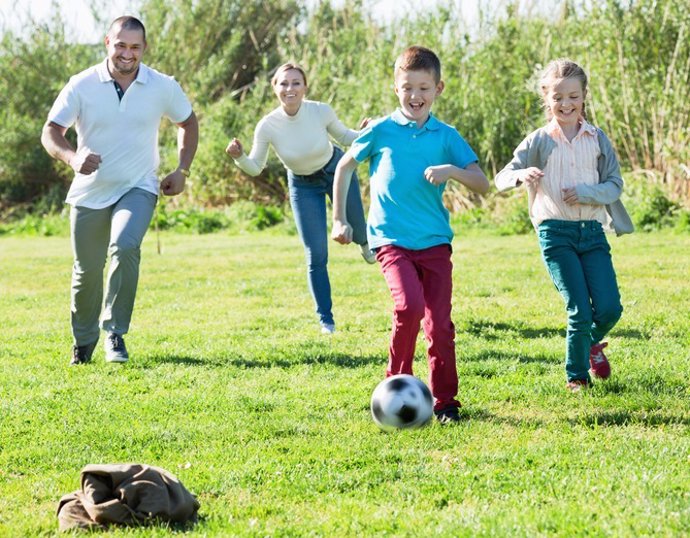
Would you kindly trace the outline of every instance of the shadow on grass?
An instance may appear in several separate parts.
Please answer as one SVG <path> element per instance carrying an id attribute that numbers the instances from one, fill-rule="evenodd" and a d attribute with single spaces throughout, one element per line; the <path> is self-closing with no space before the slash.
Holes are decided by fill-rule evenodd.
<path id="1" fill-rule="evenodd" d="M 657 426 L 679 425 L 690 426 L 690 416 L 641 411 L 602 411 L 570 419 L 569 422 L 574 425 L 595 426 L 621 426 L 634 425 Z"/>
<path id="2" fill-rule="evenodd" d="M 460 413 L 463 418 L 485 422 L 491 422 L 499 424 L 504 424 L 520 428 L 529 427 L 537 428 L 544 425 L 544 421 L 533 416 L 525 417 L 499 416 L 484 409 L 478 408 L 469 409 L 465 408 L 461 408 Z"/>
<path id="3" fill-rule="evenodd" d="M 462 350 L 460 347 L 457 352 L 458 356 L 458 362 L 462 361 L 466 362 L 483 361 L 517 361 L 521 363 L 528 364 L 540 363 L 553 365 L 561 363 L 561 358 L 548 355 L 541 355 L 527 356 L 518 354 L 487 350 L 476 354 L 463 354 Z"/>
<path id="4" fill-rule="evenodd" d="M 538 328 L 521 326 L 518 324 L 512 324 L 487 320 L 472 320 L 458 327 L 458 332 L 465 332 L 489 340 L 504 339 L 505 335 L 500 333 L 508 333 L 514 336 L 530 339 L 541 338 L 548 338 L 556 336 L 560 336 L 565 337 L 565 329 L 561 329 L 553 327 L 546 327 Z"/>
<path id="5" fill-rule="evenodd" d="M 225 358 L 219 357 L 208 358 L 200 357 L 157 355 L 149 356 L 146 362 L 142 364 L 142 368 L 151 368 L 163 363 L 190 366 L 195 366 L 215 368 L 224 368 L 231 367 L 244 369 L 269 368 L 287 368 L 304 365 L 330 365 L 342 368 L 359 368 L 363 366 L 374 365 L 385 366 L 388 358 L 382 355 L 356 356 L 334 353 L 336 354 L 299 356 L 289 359 L 282 357 L 260 359 L 244 357 L 229 357 Z"/>
<path id="6" fill-rule="evenodd" d="M 519 324 L 512 324 L 487 320 L 472 320 L 458 327 L 458 332 L 466 332 L 475 336 L 490 340 L 504 339 L 505 335 L 500 333 L 505 333 L 527 339 L 548 338 L 558 336 L 565 338 L 566 334 L 565 327 L 558 328 L 554 327 L 543 327 L 539 328 L 522 326 Z M 612 337 L 616 337 L 632 339 L 646 339 L 650 336 L 636 329 L 614 329 L 611 334 Z"/>

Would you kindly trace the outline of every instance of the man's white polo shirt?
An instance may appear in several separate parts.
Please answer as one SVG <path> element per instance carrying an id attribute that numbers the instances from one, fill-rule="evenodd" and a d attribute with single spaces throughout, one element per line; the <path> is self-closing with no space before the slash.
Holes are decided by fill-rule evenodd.
<path id="1" fill-rule="evenodd" d="M 48 120 L 66 128 L 74 125 L 78 138 L 78 151 L 86 149 L 101 156 L 102 161 L 98 170 L 90 175 L 76 173 L 66 199 L 70 205 L 98 209 L 112 205 L 131 189 L 137 187 L 158 195 L 159 186 L 157 171 L 159 163 L 158 134 L 161 118 L 166 117 L 176 124 L 185 121 L 192 113 L 191 104 L 175 79 L 141 64 L 136 79 L 129 87 L 120 101 L 105 61 L 72 77 L 57 98 L 48 115 Z"/>

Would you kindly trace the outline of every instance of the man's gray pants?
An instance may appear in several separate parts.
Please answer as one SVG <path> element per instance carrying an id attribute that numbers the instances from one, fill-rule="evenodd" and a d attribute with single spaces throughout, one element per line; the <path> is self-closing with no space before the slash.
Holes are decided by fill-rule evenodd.
<path id="1" fill-rule="evenodd" d="M 70 213 L 72 246 L 74 257 L 71 296 L 71 323 L 75 344 L 81 346 L 96 342 L 99 337 L 99 313 L 101 330 L 122 335 L 128 332 L 138 283 L 140 258 L 140 246 L 150 223 L 158 196 L 135 187 L 113 205 L 102 209 L 95 209 L 73 206 Z M 104 303 L 103 271 L 108 254 L 110 258 Z"/>

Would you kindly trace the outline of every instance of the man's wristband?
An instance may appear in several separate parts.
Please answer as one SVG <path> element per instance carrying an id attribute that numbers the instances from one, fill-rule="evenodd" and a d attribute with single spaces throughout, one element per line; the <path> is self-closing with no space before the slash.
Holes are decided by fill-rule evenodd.
<path id="1" fill-rule="evenodd" d="M 184 176 L 187 178 L 191 177 L 190 176 L 190 169 L 178 168 L 179 172 Z"/>

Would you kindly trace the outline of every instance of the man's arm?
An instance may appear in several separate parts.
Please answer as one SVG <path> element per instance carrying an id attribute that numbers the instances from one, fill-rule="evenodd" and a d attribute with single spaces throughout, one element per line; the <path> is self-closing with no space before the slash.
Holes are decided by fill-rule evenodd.
<path id="1" fill-rule="evenodd" d="M 69 165 L 75 172 L 87 175 L 93 173 L 98 169 L 101 162 L 101 156 L 87 150 L 76 152 L 66 137 L 67 128 L 61 126 L 53 122 L 48 121 L 43 128 L 41 136 L 41 143 L 49 154 L 54 158 L 62 161 Z"/>
<path id="2" fill-rule="evenodd" d="M 163 179 L 160 186 L 163 194 L 171 196 L 179 194 L 184 190 L 185 182 L 185 175 L 181 170 L 189 171 L 197 149 L 199 132 L 197 118 L 193 111 L 190 116 L 184 121 L 177 124 L 178 128 L 178 168 Z"/>

